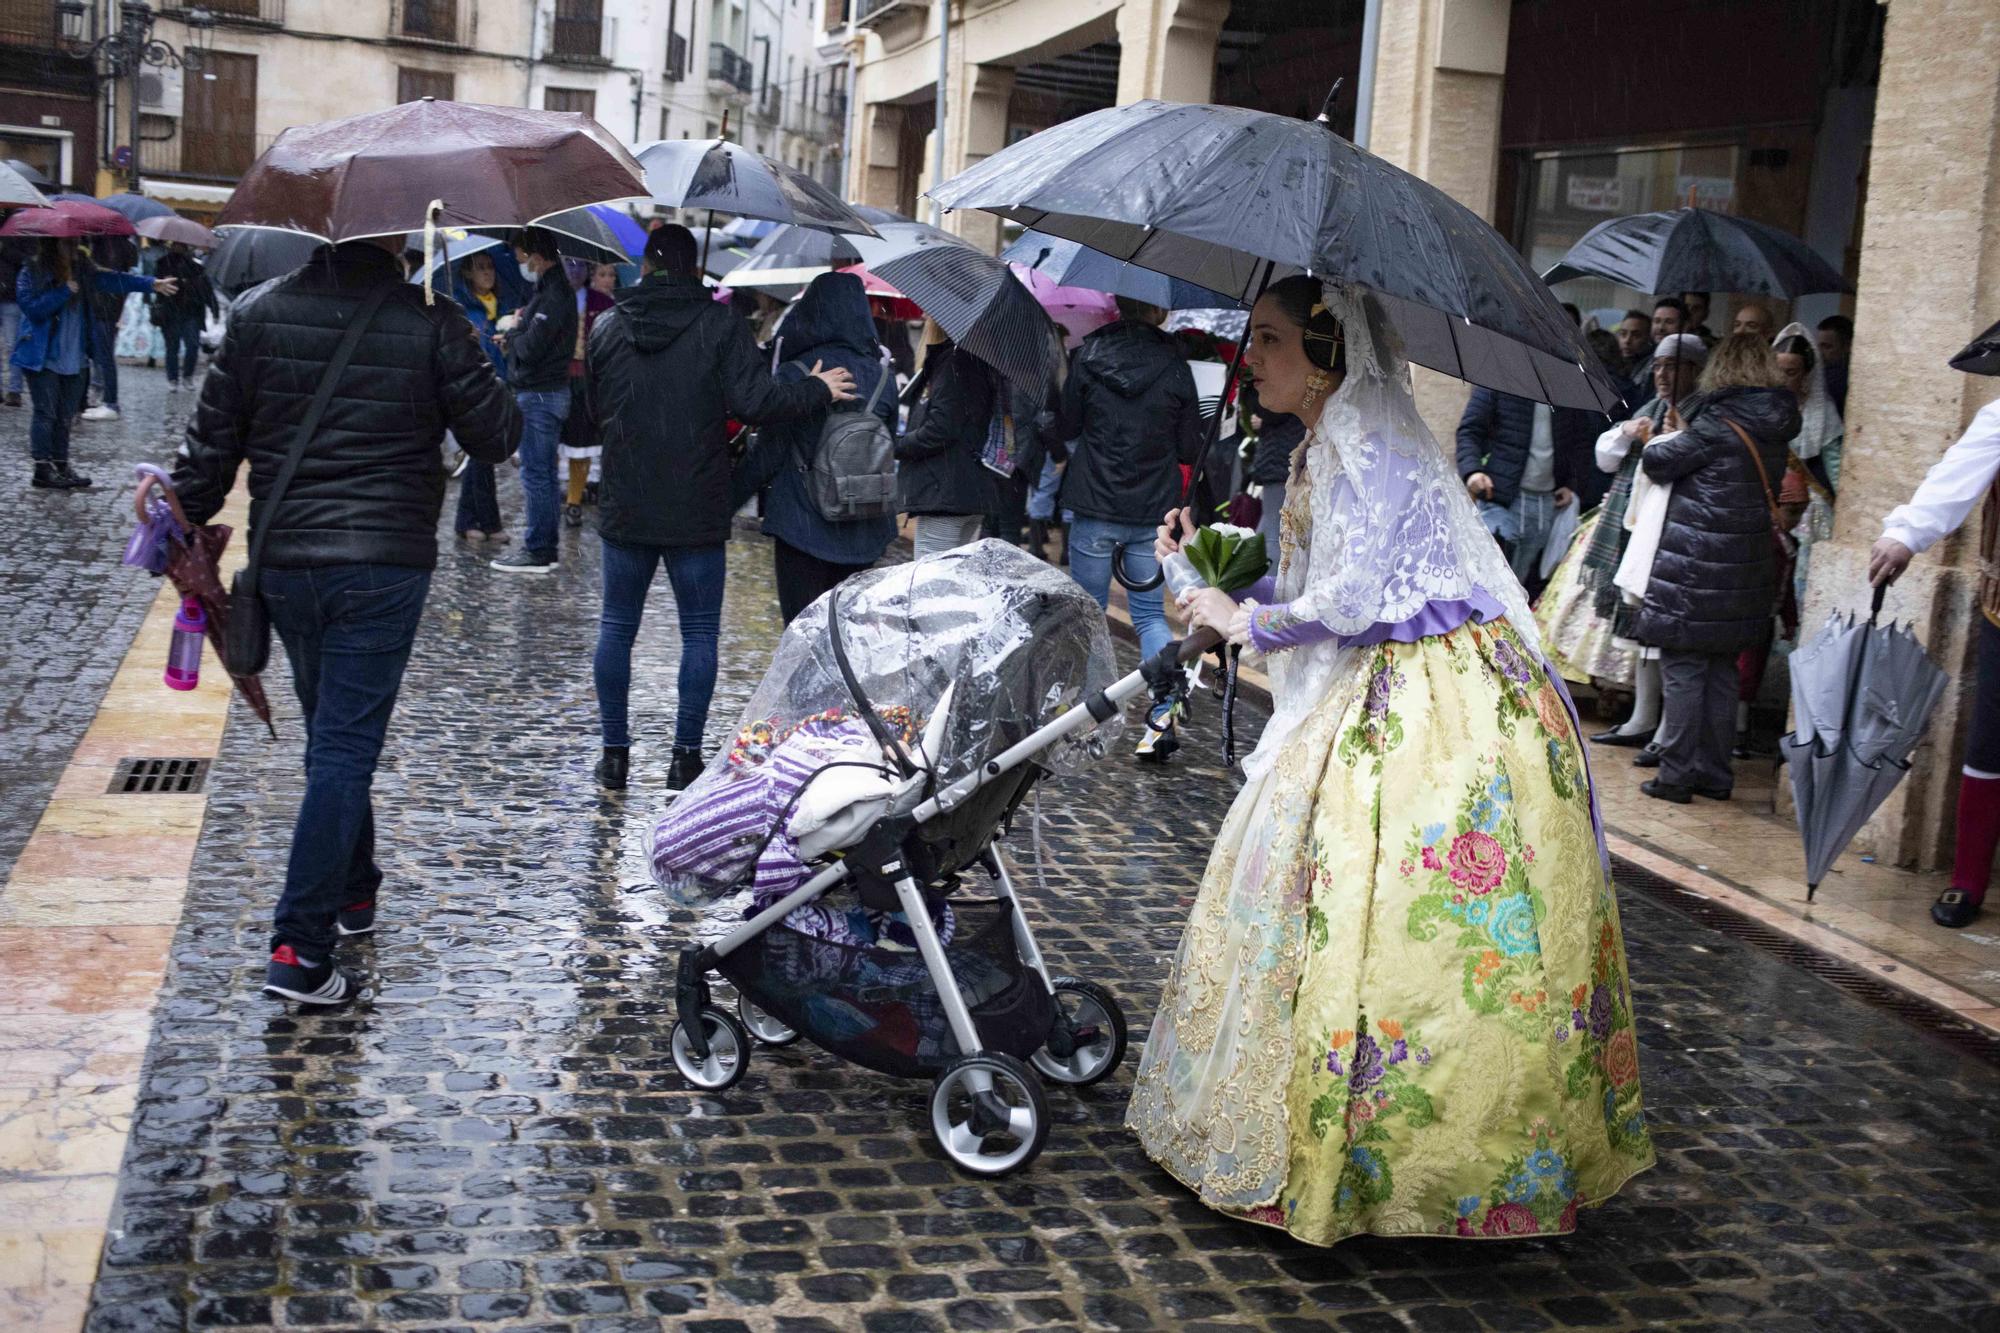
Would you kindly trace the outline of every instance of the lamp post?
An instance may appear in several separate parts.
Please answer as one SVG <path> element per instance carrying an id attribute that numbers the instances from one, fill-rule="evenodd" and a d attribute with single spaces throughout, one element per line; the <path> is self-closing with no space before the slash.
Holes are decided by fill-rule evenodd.
<path id="1" fill-rule="evenodd" d="M 137 0 L 119 3 L 117 27 L 92 41 L 87 24 L 90 8 L 86 0 L 56 0 L 57 30 L 65 53 L 90 63 L 95 80 L 105 84 L 125 83 L 128 118 L 129 188 L 136 194 L 141 188 L 140 78 L 144 67 L 175 67 L 198 73 L 202 69 L 204 49 L 198 42 L 214 25 L 214 18 L 205 8 L 191 8 L 183 18 L 194 37 L 185 51 L 152 34 L 157 16 L 151 7 Z"/>

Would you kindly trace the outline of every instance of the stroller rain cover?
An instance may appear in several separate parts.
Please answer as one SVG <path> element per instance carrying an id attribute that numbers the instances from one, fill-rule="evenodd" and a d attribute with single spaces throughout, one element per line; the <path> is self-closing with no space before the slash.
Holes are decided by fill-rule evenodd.
<path id="1" fill-rule="evenodd" d="M 684 905 L 709 901 L 764 877 L 764 862 L 776 862 L 787 875 L 798 865 L 796 846 L 783 825 L 807 785 L 868 763 L 888 766 L 836 664 L 827 617 L 835 607 L 849 666 L 877 714 L 939 790 L 1008 749 L 1114 679 L 1115 666 L 1102 610 L 1066 573 L 1009 544 L 989 539 L 927 559 L 857 574 L 814 603 L 787 628 L 728 745 L 655 825 L 653 868 L 656 881 Z M 1036 759 L 1046 771 L 1068 774 L 1104 751 L 1119 724 L 1115 720 Z"/>

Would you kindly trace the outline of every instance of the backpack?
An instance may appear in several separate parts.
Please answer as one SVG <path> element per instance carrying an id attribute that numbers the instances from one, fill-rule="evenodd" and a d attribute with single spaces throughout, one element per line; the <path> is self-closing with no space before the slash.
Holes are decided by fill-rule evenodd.
<path id="1" fill-rule="evenodd" d="M 884 386 L 893 380 L 893 371 L 885 365 L 864 407 L 860 411 L 832 409 L 823 421 L 810 458 L 799 461 L 808 492 L 818 514 L 829 523 L 893 515 L 898 511 L 893 430 L 874 413 Z M 803 371 L 808 369 L 802 362 L 793 361 Z"/>

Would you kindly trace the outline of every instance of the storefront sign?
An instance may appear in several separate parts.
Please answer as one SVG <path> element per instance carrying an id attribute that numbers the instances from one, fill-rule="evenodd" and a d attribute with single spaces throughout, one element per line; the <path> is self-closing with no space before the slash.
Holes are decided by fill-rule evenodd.
<path id="1" fill-rule="evenodd" d="M 1570 208 L 1582 211 L 1606 213 L 1621 213 L 1625 211 L 1625 183 L 1621 177 L 1572 175 L 1566 179 L 1567 201 Z"/>

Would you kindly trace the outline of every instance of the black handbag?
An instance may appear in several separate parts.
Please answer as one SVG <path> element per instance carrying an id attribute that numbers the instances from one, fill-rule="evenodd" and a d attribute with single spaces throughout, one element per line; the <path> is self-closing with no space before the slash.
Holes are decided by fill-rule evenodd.
<path id="1" fill-rule="evenodd" d="M 349 324 L 298 427 L 266 503 L 266 520 L 252 532 L 247 563 L 232 580 L 222 656 L 225 668 L 232 675 L 249 676 L 261 673 L 269 663 L 271 631 L 269 616 L 257 588 L 262 554 L 282 501 L 300 465 L 304 452 L 325 412 L 338 379 L 350 361 L 358 342 L 395 284 L 382 284 L 367 296 Z"/>

